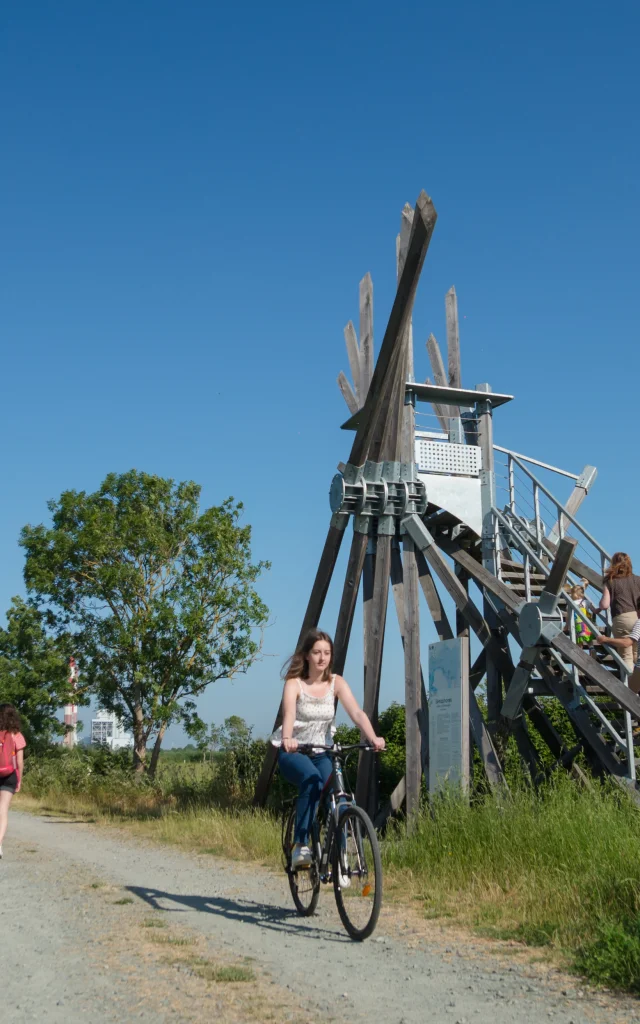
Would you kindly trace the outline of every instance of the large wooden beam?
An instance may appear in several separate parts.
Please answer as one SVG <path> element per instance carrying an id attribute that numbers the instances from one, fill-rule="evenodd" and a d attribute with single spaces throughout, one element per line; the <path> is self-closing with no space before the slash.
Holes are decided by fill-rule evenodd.
<path id="1" fill-rule="evenodd" d="M 457 298 L 455 287 L 452 286 L 445 296 L 446 330 L 447 336 L 448 364 L 448 381 L 450 387 L 461 388 L 461 366 Z"/>
<path id="2" fill-rule="evenodd" d="M 350 411 L 355 414 L 359 409 L 358 399 L 352 387 L 343 371 L 340 371 L 337 380 L 338 386 L 345 401 Z"/>
<path id="3" fill-rule="evenodd" d="M 593 485 L 597 476 L 597 471 L 596 467 L 586 465 L 575 484 L 574 489 L 564 507 L 569 514 L 575 517 L 579 508 L 586 497 L 589 490 Z M 560 535 L 559 527 L 555 526 L 549 536 L 550 543 L 557 543 Z M 570 520 L 566 516 L 562 515 L 560 520 L 563 532 L 571 526 Z"/>
<path id="4" fill-rule="evenodd" d="M 420 274 L 437 219 L 437 214 L 430 198 L 423 191 L 417 201 L 414 213 L 413 229 L 403 270 L 365 403 L 361 422 L 353 442 L 349 462 L 355 466 L 362 466 L 366 460 L 375 432 L 378 402 L 384 391 L 388 376 L 395 360 L 400 358 L 404 332 L 410 317 Z"/>
<path id="5" fill-rule="evenodd" d="M 353 388 L 357 401 L 357 408 L 360 409 L 364 402 L 362 390 L 361 373 L 361 355 L 353 322 L 350 320 L 344 329 L 344 334 L 347 353 L 353 381 Z"/>
<path id="6" fill-rule="evenodd" d="M 360 316 L 359 323 L 361 381 L 362 388 L 360 398 L 364 404 L 374 371 L 373 324 L 373 286 L 371 276 L 368 272 L 360 282 L 359 289 L 359 312 Z"/>
<path id="7" fill-rule="evenodd" d="M 445 610 L 428 565 L 422 551 L 416 549 L 416 558 L 419 576 L 419 581 L 437 632 L 439 640 L 452 639 L 454 635 Z"/>

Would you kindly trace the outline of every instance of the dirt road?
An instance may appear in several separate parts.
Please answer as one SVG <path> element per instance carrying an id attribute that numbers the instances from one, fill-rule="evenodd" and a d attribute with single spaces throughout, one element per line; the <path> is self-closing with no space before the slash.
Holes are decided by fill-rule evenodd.
<path id="1" fill-rule="evenodd" d="M 244 1021 L 361 1021 L 374 1019 L 392 1024 L 531 1024 L 601 1022 L 605 1024 L 640 1021 L 640 1002 L 594 993 L 577 982 L 526 958 L 514 947 L 478 942 L 393 907 L 384 908 L 377 936 L 362 945 L 351 942 L 342 929 L 329 889 L 323 892 L 317 916 L 303 920 L 293 913 L 285 878 L 256 867 L 204 856 L 189 856 L 81 822 L 13 812 L 0 871 L 0 972 L 3 1004 L 11 1021 L 83 1022 Z M 7 920 L 16 922 L 9 933 Z"/>

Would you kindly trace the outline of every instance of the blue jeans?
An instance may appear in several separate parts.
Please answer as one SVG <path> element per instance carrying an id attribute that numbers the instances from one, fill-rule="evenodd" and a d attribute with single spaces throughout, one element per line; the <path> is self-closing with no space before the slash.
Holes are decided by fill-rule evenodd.
<path id="1" fill-rule="evenodd" d="M 295 785 L 298 789 L 296 824 L 293 842 L 307 844 L 311 826 L 322 791 L 332 772 L 332 760 L 325 752 L 310 756 L 296 752 L 288 753 L 281 749 L 278 758 L 279 768 L 284 778 Z"/>

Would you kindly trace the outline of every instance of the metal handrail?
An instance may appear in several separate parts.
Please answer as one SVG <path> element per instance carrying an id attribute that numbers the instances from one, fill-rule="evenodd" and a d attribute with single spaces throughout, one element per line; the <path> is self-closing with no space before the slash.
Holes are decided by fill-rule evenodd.
<path id="1" fill-rule="evenodd" d="M 498 445 L 493 444 L 493 449 L 517 458 L 551 471 L 570 478 L 577 481 L 580 477 L 578 475 L 524 455 Z"/>
<path id="2" fill-rule="evenodd" d="M 550 571 L 538 557 L 533 550 L 518 534 L 513 528 L 505 516 L 497 508 L 492 508 L 492 513 L 509 533 L 511 537 L 521 548 L 521 553 L 528 556 L 545 576 L 549 577 Z M 568 594 L 562 595 L 584 623 L 592 630 L 597 623 L 587 617 Z M 630 674 L 630 670 L 614 649 L 609 648 L 609 652 L 617 663 L 624 671 L 623 682 Z M 517 517 L 522 526 L 530 533 L 529 526 Z"/>
<path id="3" fill-rule="evenodd" d="M 511 453 L 511 458 L 519 467 L 532 481 L 555 505 L 558 510 L 559 516 L 559 520 L 565 518 L 575 526 L 582 534 L 608 561 L 612 558 L 609 554 L 597 541 L 559 501 L 537 478 L 527 467 L 523 465 L 515 454 Z"/>

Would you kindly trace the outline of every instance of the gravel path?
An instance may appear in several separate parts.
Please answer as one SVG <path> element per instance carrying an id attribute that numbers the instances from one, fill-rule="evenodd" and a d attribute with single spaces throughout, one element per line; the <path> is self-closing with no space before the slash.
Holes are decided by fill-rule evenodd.
<path id="1" fill-rule="evenodd" d="M 301 1022 L 314 1020 L 357 1021 L 373 1018 L 393 1024 L 531 1024 L 601 1022 L 605 1024 L 640 1021 L 639 1001 L 595 992 L 533 960 L 513 945 L 486 943 L 435 925 L 404 909 L 385 906 L 375 938 L 361 944 L 350 942 L 342 929 L 330 890 L 323 891 L 317 916 L 302 920 L 292 910 L 286 879 L 261 868 L 206 856 L 188 856 L 123 834 L 72 820 L 12 812 L 0 875 L 2 918 L 18 921 L 8 944 L 6 926 L 0 939 L 0 970 L 4 1006 L 13 1021 L 42 1020 L 72 1024 L 91 1017 L 96 1021 L 248 1021 L 272 1019 Z M 254 985 L 208 983 L 199 977 L 197 963 L 234 964 L 254 964 L 256 977 Z"/>

